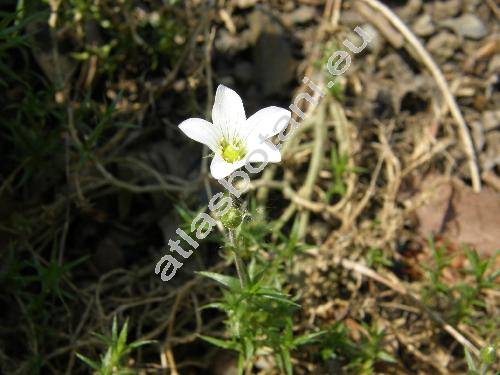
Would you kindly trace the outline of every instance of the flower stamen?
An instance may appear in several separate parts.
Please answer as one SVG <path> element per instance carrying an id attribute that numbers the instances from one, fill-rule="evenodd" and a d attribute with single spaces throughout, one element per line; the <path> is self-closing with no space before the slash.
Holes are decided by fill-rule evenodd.
<path id="1" fill-rule="evenodd" d="M 246 153 L 245 149 L 242 142 L 238 140 L 233 140 L 232 142 L 228 142 L 224 137 L 223 139 L 219 141 L 219 147 L 222 157 L 225 161 L 229 163 L 233 163 L 239 161 L 243 159 Z"/>

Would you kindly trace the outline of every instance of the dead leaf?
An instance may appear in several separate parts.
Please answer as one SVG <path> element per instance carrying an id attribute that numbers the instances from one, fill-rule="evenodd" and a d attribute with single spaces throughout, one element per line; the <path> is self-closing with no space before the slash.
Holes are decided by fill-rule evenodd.
<path id="1" fill-rule="evenodd" d="M 451 218 L 447 220 L 444 232 L 445 237 L 459 245 L 465 244 L 477 250 L 481 257 L 491 257 L 500 247 L 500 195 L 488 187 L 483 188 L 480 193 L 475 193 L 460 181 L 454 181 L 454 192 L 451 204 Z"/>
<path id="2" fill-rule="evenodd" d="M 500 194 L 488 187 L 484 187 L 480 193 L 475 193 L 461 181 L 456 179 L 452 180 L 443 176 L 429 175 L 421 182 L 419 199 L 425 202 L 416 212 L 419 223 L 418 231 L 423 237 L 440 236 L 453 247 L 459 249 L 466 245 L 476 250 L 481 257 L 491 257 L 500 247 Z"/>
<path id="3" fill-rule="evenodd" d="M 421 235 L 425 237 L 441 234 L 445 224 L 445 220 L 450 204 L 453 191 L 452 185 L 449 180 L 442 176 L 433 175 L 429 175 L 421 182 L 423 190 L 419 199 L 425 200 L 425 204 L 417 208 L 416 212 L 419 223 L 419 227 L 418 229 Z"/>

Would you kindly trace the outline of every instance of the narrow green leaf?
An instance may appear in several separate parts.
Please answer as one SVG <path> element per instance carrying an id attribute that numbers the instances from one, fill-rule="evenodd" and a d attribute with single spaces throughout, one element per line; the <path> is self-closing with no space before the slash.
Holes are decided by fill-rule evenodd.
<path id="1" fill-rule="evenodd" d="M 111 347 L 109 347 L 105 355 L 102 359 L 102 365 L 106 368 L 110 368 L 113 363 L 112 358 L 113 360 L 113 351 Z"/>
<path id="2" fill-rule="evenodd" d="M 497 270 L 493 272 L 488 276 L 487 281 L 488 282 L 492 283 L 493 282 L 497 279 L 496 278 L 500 277 L 500 270 Z M 495 288 L 498 288 L 496 285 Z"/>
<path id="3" fill-rule="evenodd" d="M 121 330 L 118 339 L 117 344 L 118 352 L 122 352 L 122 351 L 126 346 L 127 341 L 128 321 L 126 321 Z"/>
<path id="4" fill-rule="evenodd" d="M 196 272 L 201 275 L 209 278 L 216 281 L 232 290 L 239 290 L 240 288 L 240 283 L 238 279 L 234 277 L 224 275 L 216 273 L 210 272 L 203 271 L 199 272 Z"/>
<path id="5" fill-rule="evenodd" d="M 76 355 L 79 359 L 90 367 L 95 370 L 98 370 L 99 366 L 97 363 L 86 357 L 78 353 L 76 353 Z"/>
<path id="6" fill-rule="evenodd" d="M 213 302 L 215 303 L 210 303 L 205 305 L 200 308 L 200 310 L 211 309 L 209 308 L 218 309 L 222 311 L 227 311 L 229 310 L 229 306 L 226 305 L 226 304 L 218 302 Z"/>
<path id="7" fill-rule="evenodd" d="M 115 342 L 116 342 L 118 337 L 117 328 L 117 323 L 116 316 L 113 317 L 112 328 L 112 341 Z"/>
<path id="8" fill-rule="evenodd" d="M 468 369 L 473 371 L 477 371 L 477 369 L 473 359 L 470 353 L 467 348 L 464 347 L 465 357 L 468 367 Z"/>
<path id="9" fill-rule="evenodd" d="M 291 306 L 299 308 L 301 307 L 300 305 L 288 299 L 282 295 L 278 294 L 270 293 L 257 293 L 257 295 L 259 295 L 263 297 Z"/>
<path id="10" fill-rule="evenodd" d="M 244 371 L 244 365 L 245 361 L 244 357 L 242 353 L 239 354 L 238 363 L 238 372 L 237 370 L 238 375 L 243 375 Z"/>
<path id="11" fill-rule="evenodd" d="M 381 351 L 377 354 L 377 358 L 383 361 L 393 363 L 397 363 L 396 359 L 388 353 L 384 352 L 385 351 Z"/>
<path id="12" fill-rule="evenodd" d="M 132 343 L 128 344 L 128 345 L 131 349 L 135 349 L 142 346 L 155 343 L 158 341 L 154 340 L 143 340 L 141 341 L 136 341 Z"/>
<path id="13" fill-rule="evenodd" d="M 112 345 L 112 340 L 108 337 L 99 333 L 94 332 L 90 333 L 95 336 L 104 343 L 108 346 Z"/>
<path id="14" fill-rule="evenodd" d="M 237 345 L 237 343 L 230 341 L 223 340 L 207 336 L 202 335 L 198 335 L 200 338 L 212 344 L 213 345 L 226 349 L 233 350 L 238 350 Z"/>
<path id="15" fill-rule="evenodd" d="M 91 257 L 88 255 L 87 255 L 80 257 L 80 258 L 68 263 L 64 264 L 63 267 L 64 271 L 68 271 L 73 268 L 89 259 Z"/>
<path id="16" fill-rule="evenodd" d="M 318 331 L 320 332 L 315 332 L 308 334 L 300 336 L 293 340 L 293 345 L 296 347 L 313 342 L 319 337 L 325 334 L 327 332 L 325 331 Z"/>
<path id="17" fill-rule="evenodd" d="M 290 352 L 285 348 L 286 349 L 282 349 L 282 356 L 285 368 L 286 373 L 287 375 L 291 375 L 293 374 L 293 370 L 291 360 Z"/>

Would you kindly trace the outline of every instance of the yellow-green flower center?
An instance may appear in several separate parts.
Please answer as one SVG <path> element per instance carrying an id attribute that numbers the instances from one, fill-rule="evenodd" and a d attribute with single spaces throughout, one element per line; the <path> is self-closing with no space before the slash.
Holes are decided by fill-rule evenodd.
<path id="1" fill-rule="evenodd" d="M 238 140 L 233 140 L 232 142 L 228 142 L 226 139 L 222 139 L 219 143 L 219 147 L 221 152 L 222 157 L 225 161 L 229 163 L 233 163 L 239 161 L 243 159 L 246 153 L 246 151 L 243 146 L 242 142 Z"/>

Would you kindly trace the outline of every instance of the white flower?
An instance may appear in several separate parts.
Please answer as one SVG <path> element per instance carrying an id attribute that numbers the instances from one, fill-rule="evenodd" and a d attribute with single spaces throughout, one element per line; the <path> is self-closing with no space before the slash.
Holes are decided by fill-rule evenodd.
<path id="1" fill-rule="evenodd" d="M 262 109 L 247 119 L 241 98 L 236 92 L 220 84 L 216 92 L 214 105 L 212 111 L 212 123 L 199 118 L 191 118 L 182 122 L 179 127 L 188 137 L 209 147 L 211 151 L 215 154 L 210 167 L 212 176 L 216 179 L 222 179 L 249 162 L 281 162 L 281 155 L 276 146 L 267 139 L 281 132 L 287 125 L 292 114 L 286 109 L 273 106 Z"/>

